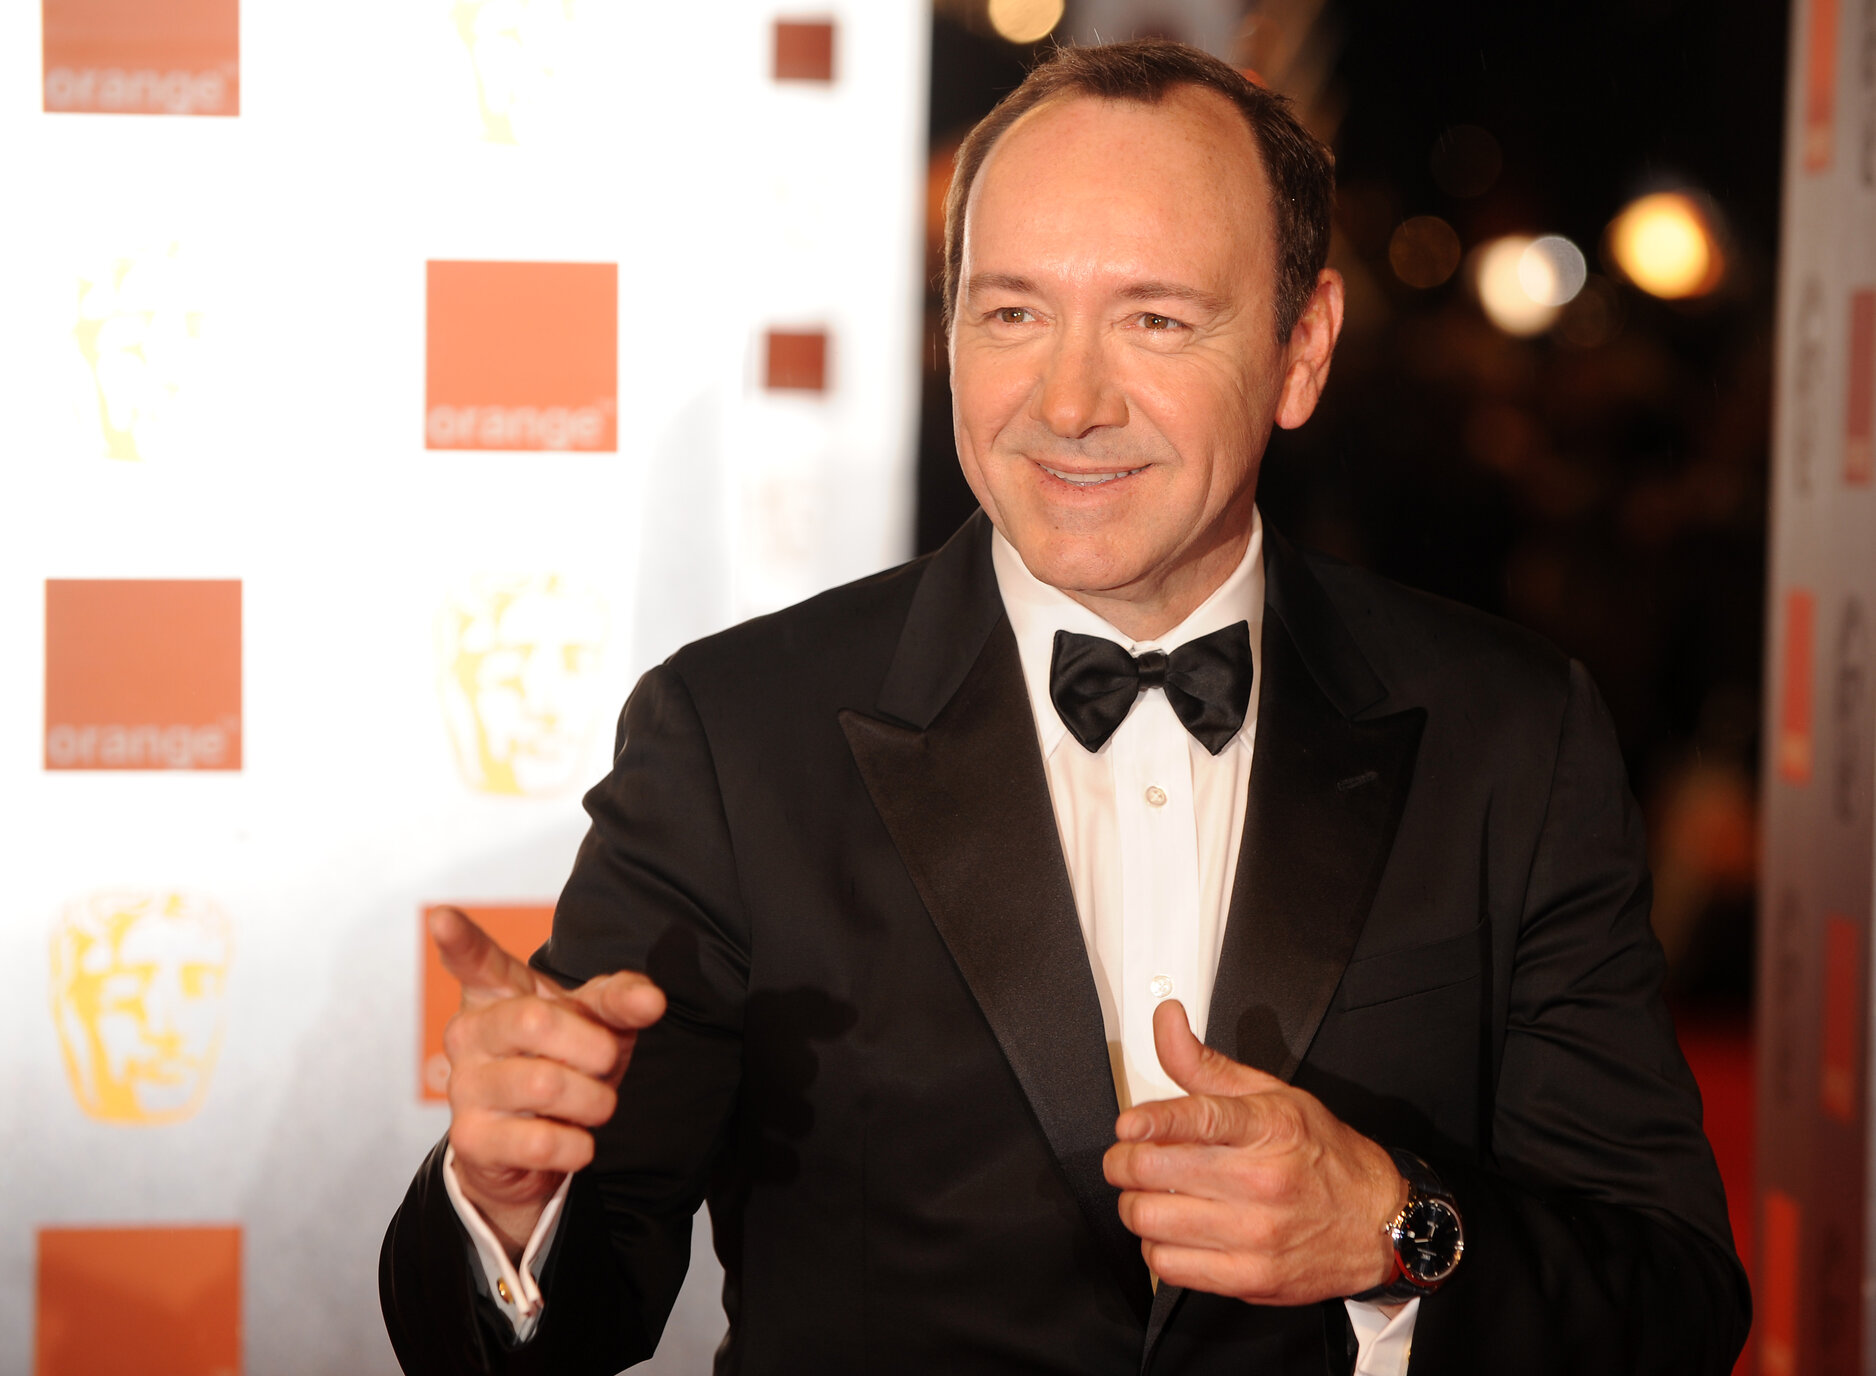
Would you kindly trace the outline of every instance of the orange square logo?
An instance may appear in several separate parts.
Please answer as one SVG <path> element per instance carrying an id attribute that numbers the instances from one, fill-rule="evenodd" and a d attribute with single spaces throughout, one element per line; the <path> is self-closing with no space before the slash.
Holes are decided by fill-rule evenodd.
<path id="1" fill-rule="evenodd" d="M 427 263 L 426 448 L 444 450 L 606 451 L 617 450 L 617 264 L 434 261 Z"/>
<path id="2" fill-rule="evenodd" d="M 828 338 L 824 331 L 769 331 L 766 337 L 765 387 L 772 390 L 824 391 L 827 386 Z"/>
<path id="3" fill-rule="evenodd" d="M 57 112 L 233 116 L 239 114 L 239 0 L 43 0 L 43 110 Z"/>
<path id="4" fill-rule="evenodd" d="M 1806 170 L 1813 172 L 1827 169 L 1832 162 L 1839 6 L 1838 0 L 1809 0 L 1804 107 L 1803 164 Z"/>
<path id="5" fill-rule="evenodd" d="M 422 951 L 419 1098 L 425 1102 L 447 1102 L 449 1063 L 443 1049 L 443 1031 L 460 1005 L 461 985 L 444 967 L 434 942 L 428 936 L 426 919 L 435 906 L 456 906 L 516 958 L 527 959 L 550 935 L 554 905 L 480 905 L 456 904 L 426 906 L 420 915 L 419 936 Z"/>
<path id="6" fill-rule="evenodd" d="M 1846 439 L 1844 458 L 1844 479 L 1850 485 L 1869 485 L 1872 477 L 1873 460 L 1872 445 L 1873 414 L 1876 410 L 1876 288 L 1866 288 L 1852 293 L 1848 361 L 1849 375 L 1847 393 Z"/>
<path id="7" fill-rule="evenodd" d="M 829 21 L 799 21 L 777 20 L 774 26 L 774 78 L 779 81 L 831 82 L 834 78 L 834 53 L 835 25 Z"/>
<path id="8" fill-rule="evenodd" d="M 1807 590 L 1790 590 L 1786 596 L 1778 729 L 1776 740 L 1776 766 L 1779 776 L 1788 782 L 1805 785 L 1811 778 L 1814 750 L 1813 727 L 1813 694 L 1815 627 L 1815 596 Z"/>
<path id="9" fill-rule="evenodd" d="M 46 645 L 44 767 L 48 770 L 239 770 L 242 766 L 242 586 L 238 580 L 48 580 L 46 584 Z"/>
<path id="10" fill-rule="evenodd" d="M 1857 926 L 1843 917 L 1833 915 L 1826 920 L 1820 1091 L 1822 1110 L 1839 1122 L 1854 1124 L 1857 1098 L 1856 1070 L 1862 979 L 1858 953 L 1859 945 Z"/>
<path id="11" fill-rule="evenodd" d="M 1780 1190 L 1768 1190 L 1764 1197 L 1764 1240 L 1757 1298 L 1762 1308 L 1759 1313 L 1760 1369 L 1764 1376 L 1794 1376 L 1796 1368 L 1796 1344 L 1800 1213 L 1796 1199 Z"/>
<path id="12" fill-rule="evenodd" d="M 46 1228 L 38 1231 L 35 1376 L 94 1376 L 110 1372 L 137 1372 L 141 1376 L 233 1376 L 241 1370 L 241 1235 L 239 1227 Z"/>

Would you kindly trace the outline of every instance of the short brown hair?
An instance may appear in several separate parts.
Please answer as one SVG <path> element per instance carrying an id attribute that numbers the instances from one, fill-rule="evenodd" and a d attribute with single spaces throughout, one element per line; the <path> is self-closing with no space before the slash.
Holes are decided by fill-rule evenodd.
<path id="1" fill-rule="evenodd" d="M 1056 48 L 970 132 L 960 145 L 946 201 L 943 318 L 947 338 L 952 324 L 960 282 L 964 214 L 971 188 L 992 147 L 1021 116 L 1051 100 L 1078 97 L 1157 104 L 1175 87 L 1194 86 L 1219 92 L 1241 111 L 1257 143 L 1270 187 L 1279 258 L 1276 305 L 1278 339 L 1286 342 L 1310 297 L 1327 258 L 1334 193 L 1334 154 L 1304 128 L 1286 97 L 1262 87 L 1222 60 L 1188 45 L 1161 39 L 1141 39 L 1096 46 Z"/>

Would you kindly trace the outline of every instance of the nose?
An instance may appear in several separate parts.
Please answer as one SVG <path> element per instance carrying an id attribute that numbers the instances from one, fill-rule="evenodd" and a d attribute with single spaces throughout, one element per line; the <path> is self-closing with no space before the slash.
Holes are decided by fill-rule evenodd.
<path id="1" fill-rule="evenodd" d="M 1099 338 L 1092 331 L 1073 329 L 1058 334 L 1035 396 L 1035 416 L 1061 439 L 1082 439 L 1101 427 L 1126 425 L 1128 417 L 1124 396 L 1115 382 Z"/>

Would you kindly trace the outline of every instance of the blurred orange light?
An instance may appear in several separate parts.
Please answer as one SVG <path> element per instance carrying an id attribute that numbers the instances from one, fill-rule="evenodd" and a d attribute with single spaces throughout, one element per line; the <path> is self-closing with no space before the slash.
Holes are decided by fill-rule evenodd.
<path id="1" fill-rule="evenodd" d="M 1717 286 L 1723 274 L 1723 263 L 1709 218 L 1696 198 L 1681 192 L 1660 192 L 1641 197 L 1625 208 L 1609 225 L 1607 245 L 1610 257 L 1623 274 L 1638 288 L 1662 299 L 1682 299 L 1707 294 Z"/>
<path id="2" fill-rule="evenodd" d="M 1390 264 L 1401 281 L 1410 286 L 1423 289 L 1439 286 L 1451 277 L 1461 260 L 1461 246 L 1458 236 L 1448 223 L 1436 216 L 1416 216 L 1405 221 L 1396 228 L 1390 239 L 1388 250 Z"/>
<path id="3" fill-rule="evenodd" d="M 1048 35 L 1062 19 L 1066 0 L 989 0 L 987 11 L 989 20 L 1000 36 L 1012 43 L 1024 44 L 1037 42 Z"/>
<path id="4" fill-rule="evenodd" d="M 1557 318 L 1559 306 L 1555 303 L 1556 286 L 1547 256 L 1530 253 L 1536 241 L 1527 236 L 1513 235 L 1490 241 L 1475 252 L 1471 269 L 1472 284 L 1483 310 L 1494 326 L 1507 334 L 1520 337 L 1536 335 L 1549 328 Z"/>

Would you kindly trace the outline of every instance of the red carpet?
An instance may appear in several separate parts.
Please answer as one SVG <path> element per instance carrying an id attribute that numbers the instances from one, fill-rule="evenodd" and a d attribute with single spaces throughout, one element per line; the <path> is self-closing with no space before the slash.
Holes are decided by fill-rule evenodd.
<path id="1" fill-rule="evenodd" d="M 1753 1239 L 1755 1134 L 1754 1107 L 1754 1061 L 1750 1024 L 1743 1015 L 1728 1017 L 1689 1013 L 1676 1018 L 1681 1047 L 1698 1081 L 1703 1096 L 1705 1125 L 1724 1181 L 1735 1242 L 1750 1275 L 1754 1265 Z M 1736 1368 L 1736 1376 L 1752 1371 L 1750 1343 Z"/>

